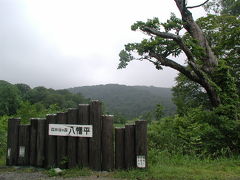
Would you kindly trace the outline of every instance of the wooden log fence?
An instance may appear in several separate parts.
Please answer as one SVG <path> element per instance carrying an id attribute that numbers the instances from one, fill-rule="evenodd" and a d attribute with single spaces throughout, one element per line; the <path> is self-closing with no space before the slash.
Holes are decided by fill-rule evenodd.
<path id="1" fill-rule="evenodd" d="M 76 108 L 69 109 L 68 111 L 50 115 L 46 115 L 46 118 L 34 118 L 30 119 L 30 125 L 21 125 L 19 117 L 15 119 L 13 118 L 8 120 L 7 156 L 6 163 L 9 166 L 13 166 L 17 165 L 22 166 L 31 166 L 49 168 L 59 167 L 62 168 L 87 167 L 97 171 L 110 171 L 116 169 L 147 168 L 147 121 L 136 121 L 134 125 L 126 125 L 122 128 L 113 128 L 114 116 L 102 114 L 102 103 L 99 101 L 91 101 L 91 104 L 81 104 Z"/>

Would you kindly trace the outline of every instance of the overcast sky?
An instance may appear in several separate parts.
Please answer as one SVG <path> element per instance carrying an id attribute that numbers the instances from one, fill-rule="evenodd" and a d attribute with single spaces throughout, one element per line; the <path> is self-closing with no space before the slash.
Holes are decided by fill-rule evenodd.
<path id="1" fill-rule="evenodd" d="M 169 16 L 172 11 L 179 15 L 174 0 L 123 0 L 119 1 L 113 0 L 0 0 L 0 79 L 8 81 L 12 83 L 25 83 L 32 87 L 41 86 L 57 89 L 81 86 L 114 83 L 130 85 L 142 85 L 164 87 L 173 87 L 177 72 L 166 67 L 163 71 L 155 70 L 154 66 L 147 62 L 131 62 L 126 69 L 117 70 L 119 59 L 118 54 L 124 48 L 124 44 L 131 42 L 139 42 L 144 36 L 139 32 L 132 32 L 130 26 L 136 21 L 140 20 L 144 21 L 157 16 L 161 21 L 165 21 Z M 201 16 L 205 13 L 202 8 L 196 8 L 193 13 L 195 18 Z M 202 0 L 189 0 L 190 5 L 202 3 Z"/>

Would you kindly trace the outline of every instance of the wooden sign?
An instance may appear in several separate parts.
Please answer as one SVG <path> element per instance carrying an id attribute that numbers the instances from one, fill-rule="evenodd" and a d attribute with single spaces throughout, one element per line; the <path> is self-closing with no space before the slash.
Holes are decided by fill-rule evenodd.
<path id="1" fill-rule="evenodd" d="M 49 124 L 49 133 L 47 134 L 54 136 L 64 136 L 81 137 L 92 137 L 93 135 L 93 130 L 92 125 L 81 125 L 63 124 Z"/>

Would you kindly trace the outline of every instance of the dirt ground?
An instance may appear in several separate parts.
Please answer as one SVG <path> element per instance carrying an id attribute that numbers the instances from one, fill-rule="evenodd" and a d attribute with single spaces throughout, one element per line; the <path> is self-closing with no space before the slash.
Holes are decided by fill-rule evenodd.
<path id="1" fill-rule="evenodd" d="M 101 173 L 98 175 L 92 175 L 87 177 L 85 176 L 83 177 L 67 178 L 59 176 L 49 177 L 44 171 L 40 170 L 35 170 L 33 173 L 32 171 L 26 172 L 26 170 L 22 169 L 12 169 L 8 170 L 7 168 L 1 168 L 0 171 L 0 180 L 121 180 L 119 179 L 112 178 L 108 177 L 104 177 L 107 176 L 107 172 L 103 173 Z"/>

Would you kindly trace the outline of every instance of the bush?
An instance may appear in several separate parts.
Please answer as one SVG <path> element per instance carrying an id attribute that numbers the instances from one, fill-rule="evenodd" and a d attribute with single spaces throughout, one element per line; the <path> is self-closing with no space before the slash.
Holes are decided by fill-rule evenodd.
<path id="1" fill-rule="evenodd" d="M 21 124 L 29 124 L 29 120 L 30 118 L 34 118 L 45 117 L 47 113 L 48 114 L 52 114 L 57 112 L 60 110 L 58 106 L 56 105 L 51 105 L 48 109 L 44 108 L 45 107 L 40 104 L 36 104 L 32 105 L 28 102 L 23 102 L 16 115 L 13 116 L 15 117 L 21 117 Z M 5 116 L 0 116 L 0 158 L 4 156 L 6 152 L 7 148 L 7 134 L 8 118 L 9 120 L 12 116 L 3 115 Z"/>
<path id="2" fill-rule="evenodd" d="M 0 157 L 4 156 L 6 152 L 7 146 L 7 122 L 10 117 L 8 116 L 1 116 L 0 119 Z"/>
<path id="3" fill-rule="evenodd" d="M 196 108 L 189 111 L 186 115 L 182 116 L 177 116 L 164 118 L 160 121 L 151 125 L 149 129 L 149 147 L 167 151 L 171 153 L 182 153 L 187 154 L 208 155 L 215 156 L 222 155 L 229 155 L 232 153 L 238 153 L 240 146 L 239 138 L 240 133 L 239 132 L 240 125 L 238 121 L 230 119 L 226 116 L 222 115 L 218 115 L 217 111 L 207 111 L 200 108 Z"/>

